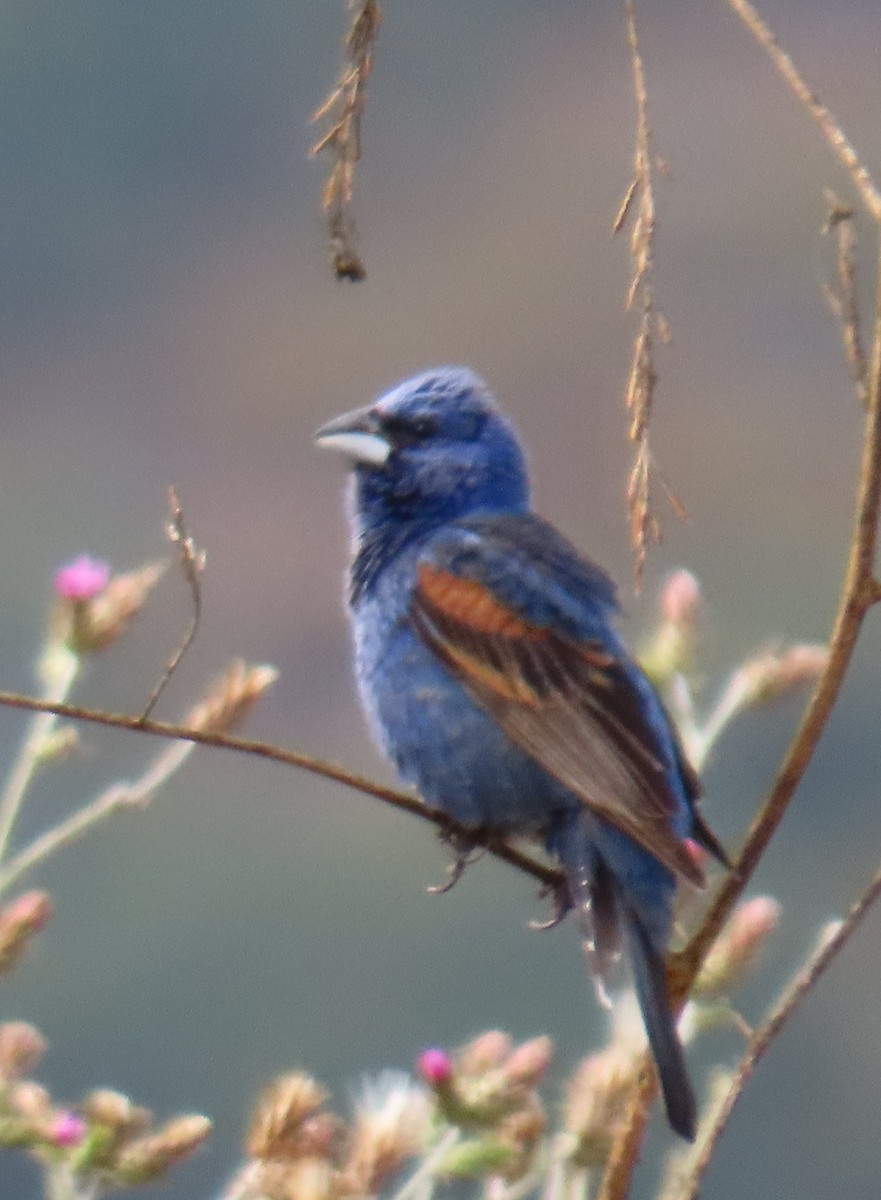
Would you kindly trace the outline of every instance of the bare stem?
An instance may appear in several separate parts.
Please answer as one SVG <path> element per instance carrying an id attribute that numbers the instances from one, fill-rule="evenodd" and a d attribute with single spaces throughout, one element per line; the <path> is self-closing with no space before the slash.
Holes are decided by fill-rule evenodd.
<path id="1" fill-rule="evenodd" d="M 100 1193 L 99 1184 L 93 1181 L 85 1183 L 77 1177 L 68 1164 L 60 1163 L 48 1165 L 45 1170 L 44 1181 L 47 1200 L 98 1200 Z"/>
<path id="2" fill-rule="evenodd" d="M 444 1134 L 433 1149 L 423 1160 L 392 1198 L 392 1200 L 412 1200 L 420 1195 L 421 1189 L 432 1180 L 448 1154 L 456 1144 L 461 1136 L 458 1128 L 450 1128 Z"/>
<path id="3" fill-rule="evenodd" d="M 47 710 L 37 711 L 9 775 L 0 803 L 0 863 L 5 856 L 11 834 L 23 801 L 25 793 L 43 752 L 57 722 L 57 713 Z M 75 679 L 79 666 L 79 658 L 64 647 L 56 646 L 50 652 L 51 658 L 47 672 L 45 695 L 46 701 L 62 701 L 68 693 Z"/>

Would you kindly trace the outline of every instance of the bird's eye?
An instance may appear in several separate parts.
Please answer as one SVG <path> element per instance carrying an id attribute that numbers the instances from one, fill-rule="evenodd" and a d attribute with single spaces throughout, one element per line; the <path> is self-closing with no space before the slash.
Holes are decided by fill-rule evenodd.
<path id="1" fill-rule="evenodd" d="M 431 417 L 425 416 L 405 418 L 390 416 L 383 419 L 383 430 L 392 440 L 396 446 L 400 447 L 413 444 L 427 439 L 438 433 L 438 423 Z"/>

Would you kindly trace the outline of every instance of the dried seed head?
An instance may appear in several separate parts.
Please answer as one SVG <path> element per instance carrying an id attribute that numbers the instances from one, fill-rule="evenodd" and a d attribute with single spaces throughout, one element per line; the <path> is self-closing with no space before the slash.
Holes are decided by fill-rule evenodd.
<path id="1" fill-rule="evenodd" d="M 513 1050 L 504 1064 L 504 1074 L 509 1083 L 515 1083 L 533 1087 L 541 1081 L 552 1058 L 554 1050 L 553 1043 L 549 1037 L 541 1036 L 522 1043 Z"/>
<path id="2" fill-rule="evenodd" d="M 28 1079 L 13 1084 L 8 1093 L 10 1104 L 16 1114 L 25 1119 L 32 1125 L 47 1126 L 51 1120 L 52 1110 L 51 1098 L 46 1088 Z"/>
<path id="3" fill-rule="evenodd" d="M 407 1161 L 425 1149 L 429 1142 L 431 1131 L 431 1116 L 427 1093 L 420 1087 L 415 1086 L 407 1074 L 389 1071 L 365 1083 L 357 1105 L 355 1121 L 345 1165 L 342 1172 L 347 1188 L 357 1194 L 376 1194 Z"/>
<path id="4" fill-rule="evenodd" d="M 242 721 L 256 702 L 278 677 L 277 669 L 269 665 L 250 665 L 241 660 L 235 660 L 220 679 L 216 681 L 204 698 L 192 709 L 185 719 L 185 724 L 197 730 L 215 732 L 228 732 Z"/>
<path id="5" fill-rule="evenodd" d="M 624 1118 L 627 1099 L 637 1076 L 639 1058 L 613 1042 L 607 1049 L 584 1060 L 567 1084 L 563 1113 L 563 1125 L 571 1139 L 570 1158 L 579 1166 L 589 1168 L 602 1166 L 607 1160 L 616 1131 Z"/>
<path id="6" fill-rule="evenodd" d="M 32 1025 L 25 1022 L 8 1022 L 0 1025 L 0 1080 L 7 1082 L 21 1078 L 32 1070 L 45 1052 L 47 1043 L 38 1030 Z"/>
<path id="7" fill-rule="evenodd" d="M 764 946 L 779 924 L 781 905 L 771 897 L 759 896 L 740 904 L 713 945 L 704 963 L 694 987 L 694 998 L 702 1000 L 715 999 L 728 995 L 745 981 L 756 964 Z"/>
<path id="8" fill-rule="evenodd" d="M 255 1107 L 246 1141 L 246 1150 L 249 1156 L 256 1159 L 298 1159 L 310 1151 L 303 1141 L 304 1123 L 317 1115 L 327 1101 L 327 1094 L 312 1077 L 301 1071 L 277 1078 L 264 1089 Z"/>
<path id="9" fill-rule="evenodd" d="M 96 1089 L 87 1095 L 82 1105 L 82 1113 L 89 1123 L 103 1127 L 115 1142 L 140 1134 L 149 1127 L 152 1115 L 148 1109 L 135 1105 L 126 1095 L 111 1089 Z"/>
<path id="10" fill-rule="evenodd" d="M 52 915 L 53 909 L 51 898 L 45 891 L 33 890 L 21 895 L 0 910 L 0 973 L 9 970 L 19 962 L 34 935 L 43 929 Z"/>
<path id="11" fill-rule="evenodd" d="M 814 682 L 820 675 L 828 663 L 829 653 L 827 646 L 815 643 L 795 644 L 783 652 L 773 647 L 759 652 L 755 657 L 742 665 L 732 678 L 732 683 L 741 689 L 744 697 L 743 705 L 769 702 L 800 686 Z"/>
<path id="12" fill-rule="evenodd" d="M 160 1177 L 171 1167 L 194 1152 L 205 1142 L 211 1131 L 212 1123 L 207 1117 L 198 1114 L 183 1116 L 173 1119 L 155 1133 L 126 1142 L 118 1153 L 112 1170 L 120 1181 L 130 1184 L 141 1183 Z"/>
<path id="13" fill-rule="evenodd" d="M 510 1036 L 500 1031 L 492 1030 L 480 1035 L 462 1048 L 457 1055 L 457 1065 L 463 1074 L 480 1075 L 500 1065 L 508 1056 L 512 1050 L 513 1042 Z"/>

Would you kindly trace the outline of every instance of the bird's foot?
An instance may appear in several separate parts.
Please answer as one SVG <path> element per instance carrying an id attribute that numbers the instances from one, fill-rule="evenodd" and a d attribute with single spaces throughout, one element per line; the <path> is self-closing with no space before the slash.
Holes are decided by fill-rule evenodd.
<path id="1" fill-rule="evenodd" d="M 451 850 L 453 854 L 453 860 L 447 868 L 447 880 L 442 884 L 428 886 L 426 890 L 430 895 L 440 895 L 448 893 L 462 877 L 466 868 L 481 858 L 486 852 L 486 846 L 478 844 L 469 838 L 459 836 L 446 833 L 441 835 L 442 839 Z"/>
<path id="2" fill-rule="evenodd" d="M 557 883 L 548 885 L 541 890 L 540 894 L 541 898 L 551 896 L 553 904 L 553 911 L 551 916 L 543 921 L 533 920 L 528 923 L 528 927 L 532 930 L 542 931 L 552 929 L 561 923 L 573 906 L 568 886 L 564 879 L 560 879 Z"/>

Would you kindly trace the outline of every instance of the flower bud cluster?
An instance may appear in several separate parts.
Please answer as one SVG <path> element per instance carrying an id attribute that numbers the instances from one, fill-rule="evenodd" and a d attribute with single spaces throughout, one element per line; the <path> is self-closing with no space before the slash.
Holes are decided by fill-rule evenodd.
<path id="1" fill-rule="evenodd" d="M 55 601 L 50 624 L 50 665 L 52 649 L 63 647 L 78 657 L 103 650 L 117 640 L 144 606 L 151 592 L 166 569 L 164 563 L 153 563 L 120 575 L 112 576 L 108 564 L 83 557 L 57 571 L 54 579 Z"/>
<path id="2" fill-rule="evenodd" d="M 36 1158 L 52 1164 L 64 1163 L 72 1173 L 90 1191 L 142 1184 L 163 1176 L 168 1169 L 201 1146 L 210 1132 L 211 1122 L 201 1115 L 180 1116 L 159 1127 L 154 1126 L 151 1113 L 120 1093 L 105 1089 L 93 1091 L 75 1108 L 56 1104 L 46 1089 L 26 1076 L 35 1068 L 47 1045 L 38 1030 L 22 1021 L 0 1025 L 0 1146 L 26 1149 Z"/>
<path id="3" fill-rule="evenodd" d="M 522 1178 L 530 1169 L 547 1130 L 547 1116 L 536 1088 L 543 1078 L 554 1052 L 549 1037 L 537 1037 L 516 1046 L 507 1034 L 489 1030 L 451 1055 L 437 1048 L 424 1051 L 418 1062 L 420 1074 L 433 1091 L 439 1120 L 460 1130 L 464 1136 L 453 1146 L 439 1166 L 439 1175 L 461 1178 L 497 1176 L 509 1181 Z"/>

